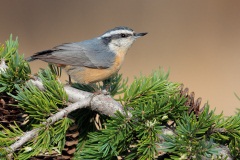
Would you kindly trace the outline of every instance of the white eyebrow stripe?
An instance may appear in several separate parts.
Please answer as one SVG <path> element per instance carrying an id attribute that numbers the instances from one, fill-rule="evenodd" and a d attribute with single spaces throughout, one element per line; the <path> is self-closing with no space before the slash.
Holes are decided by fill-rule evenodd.
<path id="1" fill-rule="evenodd" d="M 111 35 L 122 34 L 120 33 L 129 34 L 133 34 L 133 31 L 125 30 L 114 30 L 116 31 L 111 31 L 106 33 L 101 36 L 102 37 L 110 37 Z"/>

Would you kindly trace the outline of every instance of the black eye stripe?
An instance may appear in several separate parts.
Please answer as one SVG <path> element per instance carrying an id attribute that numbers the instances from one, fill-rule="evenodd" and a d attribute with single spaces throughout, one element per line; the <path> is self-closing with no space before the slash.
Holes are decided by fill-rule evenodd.
<path id="1" fill-rule="evenodd" d="M 132 34 L 126 33 L 118 33 L 120 34 L 115 34 L 108 37 L 104 37 L 103 39 L 105 44 L 106 43 L 107 44 L 111 42 L 111 40 L 116 39 L 126 38 L 127 37 L 132 36 Z"/>

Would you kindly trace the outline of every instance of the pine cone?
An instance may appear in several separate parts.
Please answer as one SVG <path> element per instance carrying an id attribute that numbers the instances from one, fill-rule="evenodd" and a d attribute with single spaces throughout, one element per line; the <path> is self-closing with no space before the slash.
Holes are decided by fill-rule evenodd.
<path id="1" fill-rule="evenodd" d="M 68 128 L 66 135 L 66 142 L 63 150 L 62 151 L 62 155 L 57 157 L 56 159 L 67 160 L 67 159 L 71 159 L 73 156 L 76 150 L 76 149 L 78 142 L 78 138 L 79 134 L 78 127 L 75 123 L 74 125 Z"/>
<path id="2" fill-rule="evenodd" d="M 22 125 L 23 127 L 25 120 L 26 122 L 27 114 L 24 114 L 24 112 L 21 108 L 17 107 L 18 102 L 8 95 L 7 95 L 3 93 L 1 94 L 0 95 L 0 124 L 7 128 L 10 128 L 10 125 L 15 125 L 14 122 L 21 128 Z"/>
<path id="3" fill-rule="evenodd" d="M 206 105 L 206 102 L 202 108 L 200 108 L 202 99 L 201 97 L 197 98 L 196 102 L 194 99 L 195 99 L 195 93 L 193 92 L 192 91 L 189 95 L 189 90 L 188 88 L 184 88 L 184 87 L 183 83 L 180 87 L 180 95 L 187 98 L 187 102 L 186 100 L 185 105 L 189 107 L 189 111 L 188 109 L 189 114 L 193 112 L 198 116 L 200 114 L 201 114 L 204 109 Z"/>

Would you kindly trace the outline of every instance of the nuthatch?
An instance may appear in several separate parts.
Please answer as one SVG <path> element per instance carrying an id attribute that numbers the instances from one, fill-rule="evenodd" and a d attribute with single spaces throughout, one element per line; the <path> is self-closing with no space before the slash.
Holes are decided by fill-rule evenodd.
<path id="1" fill-rule="evenodd" d="M 85 84 L 97 82 L 104 80 L 108 78 L 112 75 L 118 72 L 124 60 L 125 55 L 132 44 L 136 39 L 143 36 L 148 33 L 136 33 L 131 29 L 127 27 L 116 27 L 106 32 L 100 36 L 92 39 L 79 42 L 72 43 L 68 43 L 57 46 L 52 49 L 39 52 L 28 58 L 27 57 L 27 61 L 32 61 L 38 59 L 64 68 L 69 76 L 70 76 L 76 81 L 80 83 L 85 83 Z"/>

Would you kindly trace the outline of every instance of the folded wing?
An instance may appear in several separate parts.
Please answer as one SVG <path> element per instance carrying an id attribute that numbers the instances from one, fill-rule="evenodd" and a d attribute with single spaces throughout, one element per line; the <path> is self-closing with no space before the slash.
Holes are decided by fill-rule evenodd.
<path id="1" fill-rule="evenodd" d="M 55 64 L 64 65 L 79 66 L 91 68 L 108 68 L 112 66 L 115 60 L 115 54 L 111 52 L 108 48 L 103 42 L 94 40 L 86 40 L 88 41 L 84 41 L 75 43 L 68 43 L 57 46 L 50 50 L 46 50 L 44 51 L 38 52 L 26 60 L 30 61 L 38 59 L 46 62 Z"/>

